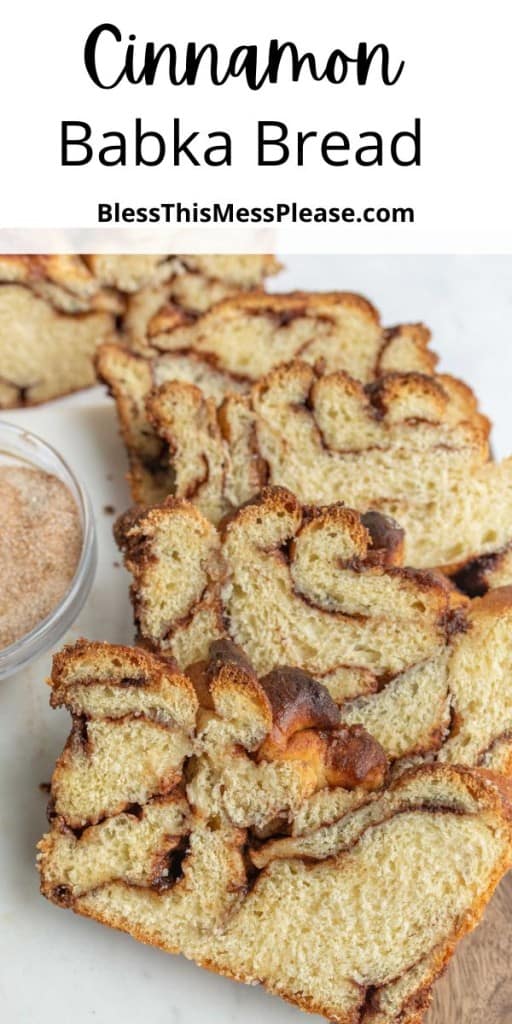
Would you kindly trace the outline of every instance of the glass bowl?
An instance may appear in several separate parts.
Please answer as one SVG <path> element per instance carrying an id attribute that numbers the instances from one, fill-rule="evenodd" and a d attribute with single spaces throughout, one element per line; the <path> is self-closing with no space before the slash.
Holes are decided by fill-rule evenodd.
<path id="1" fill-rule="evenodd" d="M 91 503 L 86 491 L 59 453 L 40 438 L 28 431 L 9 422 L 0 420 L 0 465 L 24 464 L 55 475 L 66 485 L 73 496 L 78 507 L 82 531 L 82 547 L 75 573 L 67 592 L 47 617 L 40 622 L 30 631 L 8 646 L 0 650 L 0 679 L 5 678 L 26 666 L 34 659 L 56 645 L 75 620 L 83 606 L 92 586 L 97 562 L 97 541 Z"/>

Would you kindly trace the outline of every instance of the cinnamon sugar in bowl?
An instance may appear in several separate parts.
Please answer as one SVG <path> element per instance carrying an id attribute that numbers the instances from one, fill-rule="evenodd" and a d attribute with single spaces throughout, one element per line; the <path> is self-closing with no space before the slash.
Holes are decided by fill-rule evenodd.
<path id="1" fill-rule="evenodd" d="M 35 435 L 10 423 L 0 421 L 0 679 L 12 674 L 57 643 L 75 620 L 90 591 L 96 566 L 96 542 L 93 515 L 87 494 L 59 453 Z"/>

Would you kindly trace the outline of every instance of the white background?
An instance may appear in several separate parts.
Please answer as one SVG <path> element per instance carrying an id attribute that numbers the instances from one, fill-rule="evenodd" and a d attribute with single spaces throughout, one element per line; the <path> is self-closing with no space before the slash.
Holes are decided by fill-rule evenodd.
<path id="1" fill-rule="evenodd" d="M 269 1024 L 300 1024 L 300 1012 L 255 988 L 246 988 L 202 971 L 181 959 L 139 945 L 128 937 L 54 907 L 39 897 L 34 845 L 44 830 L 46 797 L 37 786 L 48 779 L 70 727 L 67 713 L 50 711 L 44 680 L 50 669 L 49 654 L 21 675 L 0 683 L 0 1015 L 5 1024 L 137 1024 L 143 1019 L 158 1024 L 260 1024 L 264 1015 Z M 348 257 L 326 258 L 296 257 L 287 259 L 288 269 L 274 284 L 280 288 L 353 288 L 367 294 L 382 310 L 384 323 L 423 319 L 434 329 L 434 346 L 442 356 L 441 369 L 460 374 L 478 390 L 483 408 L 496 422 L 492 440 L 499 458 L 512 451 L 512 425 L 510 411 L 512 291 L 510 258 Z M 133 636 L 127 592 L 128 578 L 124 569 L 112 566 L 119 558 L 111 536 L 112 518 L 102 510 L 111 503 L 120 514 L 130 501 L 124 480 L 125 458 L 117 433 L 113 404 L 100 388 L 37 408 L 3 414 L 5 418 L 34 430 L 61 450 L 89 490 L 95 508 L 100 546 L 100 565 L 90 600 L 67 639 L 83 636 L 127 643 Z M 471 1024 L 487 1024 L 504 993 L 496 991 Z M 472 991 L 469 971 L 467 1005 L 481 1006 L 480 994 Z M 503 948 L 512 948 L 512 922 L 500 937 Z"/>
<path id="2" fill-rule="evenodd" d="M 262 0 L 253 5 L 233 0 L 188 0 L 182 5 L 153 0 L 90 0 L 85 4 L 59 0 L 18 0 L 2 9 L 0 38 L 1 156 L 0 227 L 29 229 L 29 237 L 5 232 L 0 236 L 1 250 L 58 251 L 70 243 L 93 252 L 105 247 L 170 251 L 264 249 L 273 245 L 257 231 L 183 232 L 179 240 L 172 231 L 122 229 L 119 238 L 54 235 L 49 228 L 94 228 L 98 201 L 148 206 L 167 201 L 232 201 L 250 205 L 293 200 L 309 205 L 416 206 L 417 223 L 393 228 L 356 225 L 281 229 L 273 240 L 281 250 L 298 252 L 477 251 L 512 251 L 512 205 L 510 201 L 511 134 L 510 129 L 511 64 L 509 56 L 512 14 L 505 0 L 432 0 L 424 6 L 405 0 L 314 1 Z M 240 43 L 265 45 L 273 35 L 324 56 L 337 46 L 352 55 L 359 41 L 387 43 L 395 60 L 405 59 L 406 69 L 397 85 L 387 88 L 374 77 L 364 89 L 349 81 L 341 86 L 305 81 L 268 86 L 252 94 L 240 79 L 217 89 L 203 81 L 191 87 L 121 85 L 108 93 L 95 87 L 86 75 L 82 55 L 85 39 L 94 26 L 107 20 L 118 24 L 125 37 L 133 30 L 139 41 L 216 43 L 224 54 Z M 60 123 L 62 119 L 90 121 L 98 138 L 106 129 L 129 132 L 136 116 L 163 133 L 177 115 L 189 130 L 230 130 L 234 140 L 233 168 L 158 167 L 144 168 L 60 167 Z M 386 136 L 411 126 L 415 116 L 423 121 L 422 167 L 336 168 L 324 165 L 314 149 L 305 167 L 256 168 L 255 128 L 258 119 L 284 120 L 292 130 L 344 131 L 351 137 L 365 130 L 378 130 Z M 103 52 L 114 55 L 122 48 L 111 44 Z"/>

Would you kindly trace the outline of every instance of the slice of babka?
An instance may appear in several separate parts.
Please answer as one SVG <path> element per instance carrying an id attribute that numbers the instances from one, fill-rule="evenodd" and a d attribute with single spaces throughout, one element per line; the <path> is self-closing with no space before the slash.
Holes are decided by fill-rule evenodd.
<path id="1" fill-rule="evenodd" d="M 479 414 L 472 392 L 452 377 L 395 372 L 364 386 L 344 373 L 321 373 L 303 361 L 282 365 L 252 386 L 248 394 L 230 394 L 220 403 L 195 384 L 154 379 L 148 362 L 123 352 L 122 384 L 116 393 L 131 464 L 130 479 L 135 499 L 143 504 L 160 501 L 167 494 L 191 499 L 213 523 L 251 498 L 267 483 L 289 487 L 303 502 L 332 503 L 341 500 L 363 511 L 376 508 L 395 517 L 406 530 L 405 562 L 420 567 L 441 567 L 472 595 L 511 582 L 512 458 L 497 464 L 489 459 L 489 422 Z"/>
<path id="2" fill-rule="evenodd" d="M 213 365 L 223 377 L 224 390 L 230 390 L 237 381 L 252 383 L 280 363 L 300 357 L 313 364 L 323 361 L 332 369 L 343 369 L 365 382 L 398 368 L 432 372 L 438 359 L 429 349 L 430 333 L 423 324 L 409 324 L 387 329 L 383 327 L 379 313 L 367 299 L 351 292 L 301 292 L 267 294 L 260 290 L 243 292 L 256 282 L 257 275 L 243 273 L 244 267 L 236 263 L 236 257 L 209 257 L 210 261 L 217 260 L 233 261 L 233 285 L 237 284 L 237 294 L 216 303 L 195 322 L 177 318 L 174 304 L 159 309 L 148 323 L 143 347 L 155 355 L 181 353 L 192 369 L 201 365 L 205 374 Z M 214 274 L 216 266 L 213 262 L 204 270 L 205 257 L 194 257 L 196 270 Z M 262 264 L 259 274 L 275 269 Z M 191 269 L 190 257 L 183 257 Z M 229 263 L 225 267 L 227 280 Z"/>
<path id="3" fill-rule="evenodd" d="M 240 293 L 251 294 L 264 288 L 267 278 L 276 274 L 282 267 L 277 259 L 271 254 L 228 254 L 220 255 L 198 254 L 183 254 L 171 257 L 159 257 L 155 256 L 110 258 L 109 270 L 112 277 L 120 279 L 117 259 L 130 259 L 132 264 L 124 265 L 122 279 L 126 278 L 127 270 L 135 276 L 134 260 L 153 261 L 152 273 L 146 262 L 146 274 L 139 265 L 137 289 L 125 289 L 132 292 L 127 299 L 123 324 L 125 340 L 130 348 L 144 352 L 152 345 L 155 332 L 165 333 L 173 328 L 186 326 L 219 302 Z M 91 257 L 97 261 L 101 260 L 101 270 L 104 278 L 107 272 L 107 257 Z"/>
<path id="4" fill-rule="evenodd" d="M 286 663 L 303 669 L 327 687 L 347 723 L 361 723 L 381 743 L 392 762 L 418 755 L 471 765 L 483 765 L 505 771 L 512 765 L 512 588 L 500 588 L 471 603 L 441 574 L 401 567 L 403 534 L 398 525 L 376 511 L 363 515 L 343 506 L 303 507 L 289 491 L 269 488 L 216 529 L 189 501 L 171 499 L 150 509 L 129 511 L 116 525 L 116 537 L 133 578 L 132 595 L 138 638 L 152 649 L 173 656 L 182 669 L 205 657 L 210 641 L 225 636 L 242 646 L 260 674 Z"/>
<path id="5" fill-rule="evenodd" d="M 68 255 L 12 256 L 0 256 L 0 408 L 35 404 L 95 384 L 93 357 L 98 345 L 116 337 L 116 318 L 123 308 L 122 300 L 116 292 L 103 287 L 91 272 L 81 257 Z"/>
<path id="6" fill-rule="evenodd" d="M 41 402 L 95 384 L 93 357 L 98 346 L 117 337 L 116 328 L 123 327 L 123 341 L 134 346 L 145 346 L 146 324 L 154 311 L 163 307 L 167 318 L 174 315 L 178 323 L 187 322 L 217 299 L 246 288 L 263 287 L 266 275 L 277 271 L 278 265 L 273 257 L 257 255 L 198 256 L 156 255 L 32 255 L 0 256 L 0 408 Z"/>
<path id="7" fill-rule="evenodd" d="M 297 357 L 330 371 L 348 371 L 365 383 L 394 370 L 433 373 L 437 357 L 428 349 L 430 334 L 423 325 L 404 325 L 390 329 L 383 328 L 378 312 L 366 299 L 350 293 L 299 293 L 270 295 L 261 292 L 251 295 L 238 295 L 217 305 L 193 323 L 172 305 L 155 315 L 141 345 L 134 344 L 132 334 L 140 334 L 139 328 L 129 328 L 130 312 L 124 317 L 131 345 L 110 344 L 100 348 L 97 359 L 97 372 L 115 398 L 122 434 L 128 450 L 131 468 L 130 480 L 134 499 L 147 504 L 165 497 L 175 486 L 172 454 L 145 404 L 152 389 L 168 382 L 177 381 L 198 387 L 209 404 L 219 405 L 228 393 L 246 393 L 262 375 L 286 360 Z M 475 405 L 469 389 L 459 389 L 470 406 Z M 131 311 L 140 299 L 135 295 Z M 208 419 L 214 419 L 213 408 Z"/>
<path id="8" fill-rule="evenodd" d="M 512 829 L 506 784 L 490 773 L 443 765 L 417 766 L 383 788 L 384 759 L 377 745 L 361 730 L 341 726 L 337 709 L 324 688 L 299 672 L 286 670 L 259 679 L 241 652 L 225 642 L 215 645 L 206 663 L 193 667 L 193 684 L 170 664 L 143 651 L 82 642 L 56 656 L 52 679 L 52 704 L 68 706 L 73 718 L 73 730 L 53 776 L 49 833 L 40 841 L 38 863 L 43 894 L 54 902 L 239 981 L 262 984 L 273 993 L 339 1024 L 418 1024 L 429 1002 L 432 984 L 449 959 L 458 940 L 477 923 L 497 883 L 512 862 Z M 332 816 L 323 824 L 311 802 L 326 792 Z"/>

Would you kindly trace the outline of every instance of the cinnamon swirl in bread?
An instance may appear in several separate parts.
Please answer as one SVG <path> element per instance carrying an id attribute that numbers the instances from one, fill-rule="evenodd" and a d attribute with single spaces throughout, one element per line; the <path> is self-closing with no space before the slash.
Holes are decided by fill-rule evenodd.
<path id="1" fill-rule="evenodd" d="M 0 408 L 36 404 L 94 384 L 93 356 L 99 344 L 115 338 L 116 318 L 123 308 L 121 299 L 115 292 L 103 287 L 80 256 L 5 256 L 0 256 Z"/>
<path id="2" fill-rule="evenodd" d="M 483 765 L 507 772 L 512 765 L 512 588 L 502 588 L 470 603 L 440 574 L 401 567 L 403 536 L 397 525 L 377 512 L 363 515 L 340 505 L 323 508 L 303 507 L 289 491 L 269 488 L 216 529 L 191 503 L 174 498 L 147 510 L 134 510 L 117 521 L 116 535 L 133 578 L 132 595 L 138 637 L 153 650 L 175 657 L 182 670 L 206 655 L 210 641 L 225 636 L 242 646 L 260 674 L 285 663 L 302 669 L 326 686 L 347 722 L 362 724 L 381 744 L 390 760 L 402 762 L 416 755 L 470 765 Z"/>
<path id="3" fill-rule="evenodd" d="M 237 256 L 117 255 L 0 255 L 0 408 L 37 403 L 92 385 L 95 381 L 93 358 L 98 345 L 117 337 L 116 328 L 123 328 L 123 340 L 130 345 L 145 347 L 146 321 L 162 306 L 168 319 L 172 314 L 178 322 L 189 322 L 192 313 L 197 314 L 220 298 L 246 288 L 262 287 L 266 276 L 279 268 L 272 256 L 250 255 Z"/>
<path id="4" fill-rule="evenodd" d="M 123 327 L 125 340 L 130 348 L 143 352 L 152 346 L 155 333 L 167 332 L 171 327 L 183 327 L 193 322 L 197 316 L 206 312 L 210 307 L 231 296 L 260 290 L 264 287 L 266 279 L 280 271 L 280 265 L 274 256 L 266 254 L 234 255 L 183 254 L 172 257 L 130 257 L 131 261 L 138 260 L 154 261 L 153 273 L 139 273 L 137 290 L 125 289 L 132 292 L 127 298 Z M 104 275 L 106 257 L 93 257 L 101 260 Z M 111 272 L 116 276 L 115 261 Z M 134 267 L 128 267 L 133 274 Z"/>
<path id="5" fill-rule="evenodd" d="M 106 345 L 99 350 L 97 361 L 97 372 L 115 398 L 122 434 L 128 450 L 131 467 L 130 481 L 134 498 L 146 504 L 166 496 L 173 489 L 173 466 L 169 464 L 168 450 L 146 406 L 151 390 L 174 380 L 198 387 L 209 404 L 219 406 L 227 393 L 246 393 L 261 376 L 284 361 L 297 357 L 330 371 L 346 370 L 365 383 L 394 370 L 433 372 L 437 358 L 428 349 L 429 331 L 421 325 L 405 325 L 390 329 L 383 328 L 378 313 L 367 300 L 349 293 L 300 293 L 269 295 L 260 292 L 253 295 L 241 295 L 220 303 L 194 323 L 186 323 L 173 307 L 159 312 L 153 319 L 146 335 L 146 349 L 138 354 L 118 345 Z M 473 408 L 474 398 L 462 385 L 459 389 L 461 401 Z M 185 497 L 178 483 L 177 494 Z"/>
<path id="6" fill-rule="evenodd" d="M 305 502 L 330 503 L 341 500 L 362 510 L 377 508 L 395 517 L 406 530 L 405 562 L 420 567 L 440 567 L 452 575 L 476 560 L 471 576 L 459 576 L 468 593 L 482 593 L 489 587 L 512 582 L 509 553 L 512 515 L 512 460 L 490 461 L 488 444 L 489 422 L 478 412 L 472 392 L 452 377 L 394 372 L 364 386 L 343 372 L 322 373 L 306 363 L 296 361 L 277 368 L 251 387 L 249 394 L 230 394 L 218 405 L 219 395 L 208 398 L 202 386 L 184 381 L 165 382 L 153 374 L 149 363 L 123 352 L 122 382 L 116 394 L 131 462 L 130 478 L 135 499 L 143 504 L 160 501 L 167 494 L 190 498 L 213 523 L 254 495 L 267 483 L 287 486 Z"/>
<path id="7" fill-rule="evenodd" d="M 242 982 L 261 983 L 273 993 L 339 1024 L 417 1024 L 429 1003 L 431 987 L 461 937 L 477 923 L 497 883 L 512 862 L 512 830 L 506 785 L 490 773 L 439 765 L 416 767 L 382 789 L 372 788 L 383 780 L 384 760 L 378 747 L 363 731 L 339 725 L 337 709 L 323 688 L 298 672 L 259 679 L 240 651 L 227 644 L 216 645 L 206 663 L 194 667 L 195 686 L 171 665 L 142 651 L 81 642 L 54 659 L 52 703 L 69 707 L 74 729 L 53 776 L 49 831 L 38 846 L 42 893 L 56 903 Z M 324 791 L 337 803 L 336 816 L 326 825 L 304 823 L 304 808 Z"/>

